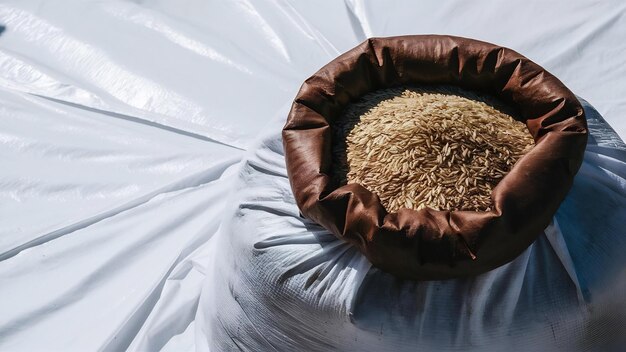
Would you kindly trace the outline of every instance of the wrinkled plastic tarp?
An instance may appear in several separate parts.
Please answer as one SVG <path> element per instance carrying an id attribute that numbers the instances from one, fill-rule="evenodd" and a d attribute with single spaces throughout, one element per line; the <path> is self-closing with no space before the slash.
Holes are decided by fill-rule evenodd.
<path id="1" fill-rule="evenodd" d="M 450 34 L 476 38 L 511 47 L 553 72 L 575 93 L 590 101 L 623 138 L 626 134 L 626 77 L 625 4 L 621 2 L 526 1 L 522 2 L 464 1 L 281 1 L 78 1 L 51 2 L 24 0 L 0 2 L 0 250 L 0 350 L 22 351 L 41 350 L 191 350 L 205 346 L 209 333 L 199 321 L 208 318 L 198 308 L 203 284 L 208 285 L 211 263 L 222 255 L 213 248 L 213 235 L 218 232 L 236 182 L 242 158 L 268 123 L 282 117 L 303 80 L 324 64 L 369 36 L 429 33 Z M 601 258 L 605 249 L 582 239 L 579 244 Z M 608 173 L 616 190 L 624 186 L 615 175 Z M 620 206 L 625 200 L 616 195 L 611 201 Z M 590 229 L 585 221 L 570 226 Z M 582 293 L 594 282 L 581 282 Z"/>

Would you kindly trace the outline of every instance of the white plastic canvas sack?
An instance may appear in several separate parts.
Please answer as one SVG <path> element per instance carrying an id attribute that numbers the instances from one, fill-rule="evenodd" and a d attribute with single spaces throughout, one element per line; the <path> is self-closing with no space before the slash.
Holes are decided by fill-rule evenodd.
<path id="1" fill-rule="evenodd" d="M 214 258 L 201 298 L 197 324 L 206 336 L 204 341 L 196 341 L 197 347 L 214 350 L 277 351 L 302 350 L 312 351 L 487 350 L 578 350 L 591 347 L 614 348 L 626 323 L 626 307 L 617 296 L 626 296 L 626 276 L 620 271 L 626 260 L 620 253 L 626 249 L 623 220 L 626 216 L 626 146 L 592 107 L 583 100 L 589 124 L 590 135 L 584 161 L 571 191 L 544 234 L 521 255 L 509 264 L 477 277 L 442 281 L 418 282 L 401 280 L 374 268 L 357 250 L 314 223 L 301 217 L 292 195 L 285 168 L 280 132 L 284 118 L 278 118 L 267 127 L 265 136 L 248 154 L 239 170 L 236 190 L 231 194 L 232 207 L 214 241 Z"/>

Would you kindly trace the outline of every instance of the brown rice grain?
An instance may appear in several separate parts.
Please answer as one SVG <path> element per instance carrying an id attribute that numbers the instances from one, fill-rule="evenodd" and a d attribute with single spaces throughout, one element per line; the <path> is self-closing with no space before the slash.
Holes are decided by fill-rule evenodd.
<path id="1" fill-rule="evenodd" d="M 454 87 L 443 86 L 426 88 L 404 87 L 381 90 L 369 94 L 347 108 L 341 117 L 332 123 L 333 131 L 333 177 L 339 185 L 350 183 L 359 183 L 380 197 L 382 203 L 388 211 L 396 211 L 401 207 L 418 210 L 427 207 L 437 209 L 485 211 L 492 208 L 491 191 L 521 156 L 531 149 L 534 142 L 525 125 L 515 120 L 512 112 L 495 100 Z"/>

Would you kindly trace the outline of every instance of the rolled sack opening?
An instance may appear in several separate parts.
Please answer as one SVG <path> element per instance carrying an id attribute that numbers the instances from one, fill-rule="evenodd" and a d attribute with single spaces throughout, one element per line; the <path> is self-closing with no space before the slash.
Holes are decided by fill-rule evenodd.
<path id="1" fill-rule="evenodd" d="M 477 275 L 503 265 L 520 255 L 542 232 L 549 223 L 569 190 L 582 160 L 587 138 L 587 127 L 583 109 L 573 93 L 556 78 L 538 65 L 512 50 L 484 42 L 459 37 L 432 35 L 417 35 L 383 38 L 371 38 L 332 61 L 304 82 L 295 99 L 282 134 L 289 180 L 298 206 L 304 216 L 317 222 L 338 237 L 354 245 L 377 267 L 398 277 L 419 280 L 436 280 Z M 331 180 L 332 161 L 331 150 L 332 142 L 331 123 L 339 117 L 346 106 L 369 92 L 403 85 L 450 85 L 491 95 L 519 111 L 521 121 L 525 123 L 535 142 L 535 146 L 517 162 L 492 191 L 493 210 L 487 211 L 423 210 L 404 209 L 388 213 L 377 196 L 359 184 L 353 183 L 341 186 Z"/>

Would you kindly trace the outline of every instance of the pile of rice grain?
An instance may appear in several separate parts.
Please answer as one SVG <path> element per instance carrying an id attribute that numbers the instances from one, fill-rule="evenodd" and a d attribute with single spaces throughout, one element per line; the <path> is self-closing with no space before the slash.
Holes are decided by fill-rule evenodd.
<path id="1" fill-rule="evenodd" d="M 384 207 L 391 213 L 404 207 L 417 210 L 427 206 L 437 210 L 462 210 L 487 211 L 492 208 L 491 191 L 521 156 L 531 149 L 534 142 L 525 125 L 513 118 L 506 108 L 494 100 L 454 87 L 416 88 L 403 87 L 380 90 L 366 95 L 359 101 L 348 106 L 341 117 L 333 123 L 333 176 L 338 184 L 358 183 L 379 196 Z"/>

